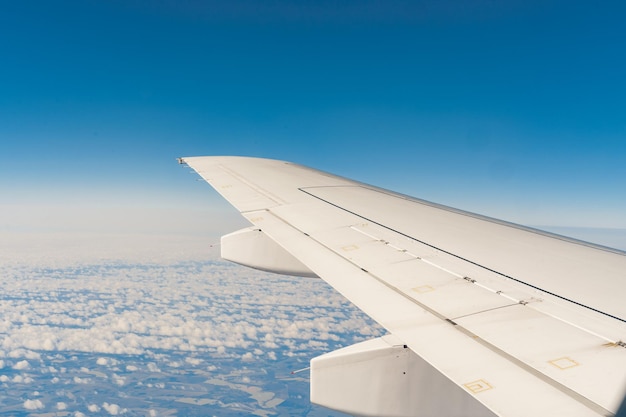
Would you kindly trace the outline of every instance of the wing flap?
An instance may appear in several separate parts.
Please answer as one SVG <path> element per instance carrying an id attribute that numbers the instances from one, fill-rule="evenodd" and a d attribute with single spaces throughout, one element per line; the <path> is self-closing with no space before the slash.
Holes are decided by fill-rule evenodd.
<path id="1" fill-rule="evenodd" d="M 595 335 L 520 304 L 505 308 L 492 310 L 454 320 L 461 326 L 491 345 L 526 365 L 578 396 L 601 406 L 607 410 L 617 410 L 624 395 L 618 390 L 607 390 L 606 386 L 621 387 L 625 385 L 626 356 L 623 349 Z"/>

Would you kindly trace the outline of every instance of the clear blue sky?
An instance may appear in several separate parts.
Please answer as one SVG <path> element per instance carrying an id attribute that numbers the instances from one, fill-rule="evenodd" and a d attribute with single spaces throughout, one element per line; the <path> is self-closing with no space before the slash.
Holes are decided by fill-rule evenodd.
<path id="1" fill-rule="evenodd" d="M 175 156 L 235 154 L 287 159 L 427 199 L 527 224 L 626 228 L 626 7 L 619 2 L 523 1 L 307 1 L 84 0 L 55 2 L 43 1 L 2 2 L 0 16 L 0 201 L 5 206 L 68 207 L 87 200 L 104 206 L 166 207 L 176 200 L 177 207 L 212 202 L 194 196 L 209 192 L 176 166 Z"/>

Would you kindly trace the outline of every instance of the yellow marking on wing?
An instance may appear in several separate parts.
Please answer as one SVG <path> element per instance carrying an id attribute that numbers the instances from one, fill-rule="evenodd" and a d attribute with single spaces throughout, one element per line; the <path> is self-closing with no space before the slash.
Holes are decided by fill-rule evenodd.
<path id="1" fill-rule="evenodd" d="M 474 394 L 489 390 L 493 388 L 489 383 L 482 379 L 481 379 L 474 381 L 464 384 L 465 387 Z"/>
<path id="2" fill-rule="evenodd" d="M 422 285 L 424 286 L 419 286 L 412 288 L 412 290 L 418 293 L 423 293 L 430 292 L 435 290 L 436 289 L 429 285 Z"/>
<path id="3" fill-rule="evenodd" d="M 564 370 L 575 367 L 580 365 L 579 363 L 572 359 L 568 357 L 562 357 L 560 358 L 548 361 L 549 363 L 558 368 L 562 370 Z"/>

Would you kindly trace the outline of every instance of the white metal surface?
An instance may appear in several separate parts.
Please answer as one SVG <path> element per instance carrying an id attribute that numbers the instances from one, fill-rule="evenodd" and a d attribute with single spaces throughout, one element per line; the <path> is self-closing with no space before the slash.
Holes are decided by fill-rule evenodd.
<path id="1" fill-rule="evenodd" d="M 354 415 L 362 416 L 417 417 L 445 416 L 450 417 L 494 417 L 493 413 L 486 408 L 463 389 L 455 384 L 404 345 L 395 337 L 389 335 L 353 345 L 315 358 L 311 362 L 311 401 Z"/>
<path id="2" fill-rule="evenodd" d="M 252 268 L 280 274 L 308 277 L 318 277 L 313 272 L 304 265 L 296 258 L 270 238 L 259 228 L 249 227 L 226 235 L 221 238 L 221 258 Z"/>
<path id="3" fill-rule="evenodd" d="M 557 416 L 611 415 L 616 412 L 626 387 L 626 351 L 620 342 L 626 339 L 626 306 L 621 297 L 626 291 L 626 258 L 624 254 L 410 198 L 282 161 L 234 157 L 200 157 L 183 159 L 269 237 L 308 268 L 328 282 L 407 345 L 421 359 L 500 416 Z"/>

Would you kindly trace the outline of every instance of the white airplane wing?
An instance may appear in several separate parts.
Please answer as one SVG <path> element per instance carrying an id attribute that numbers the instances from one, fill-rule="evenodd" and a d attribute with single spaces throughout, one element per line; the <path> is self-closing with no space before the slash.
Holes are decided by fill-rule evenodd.
<path id="1" fill-rule="evenodd" d="M 626 253 L 427 202 L 287 162 L 243 157 L 190 157 L 179 160 L 190 166 L 246 217 L 254 226 L 222 237 L 222 257 L 245 265 L 274 272 L 305 276 L 319 276 L 385 328 L 390 335 L 325 354 L 311 361 L 311 402 L 358 416 L 611 416 L 617 414 L 626 389 Z"/>

